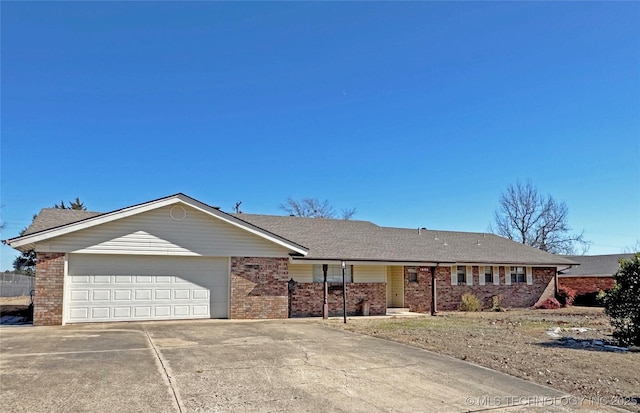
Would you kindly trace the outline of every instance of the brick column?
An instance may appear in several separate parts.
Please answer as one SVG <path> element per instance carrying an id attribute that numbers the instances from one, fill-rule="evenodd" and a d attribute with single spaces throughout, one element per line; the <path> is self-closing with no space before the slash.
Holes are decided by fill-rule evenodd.
<path id="1" fill-rule="evenodd" d="M 289 305 L 288 290 L 288 283 L 289 278 L 287 258 L 264 258 L 242 257 L 231 257 L 231 288 L 230 319 L 271 319 L 287 318 Z"/>
<path id="2" fill-rule="evenodd" d="M 34 312 L 34 326 L 58 325 L 62 325 L 63 311 L 64 269 L 65 253 L 45 253 L 37 252 L 37 259 L 35 281 Z"/>

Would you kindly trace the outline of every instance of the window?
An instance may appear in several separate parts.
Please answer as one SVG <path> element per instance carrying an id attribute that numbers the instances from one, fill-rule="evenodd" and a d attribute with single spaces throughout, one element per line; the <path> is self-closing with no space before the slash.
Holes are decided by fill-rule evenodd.
<path id="1" fill-rule="evenodd" d="M 407 268 L 407 272 L 408 280 L 409 282 L 413 282 L 417 283 L 418 281 L 418 270 L 415 268 Z"/>
<path id="2" fill-rule="evenodd" d="M 331 283 L 342 283 L 342 266 L 339 264 L 329 264 L 327 271 L 327 281 Z M 324 282 L 323 268 L 323 264 L 313 264 L 313 282 Z M 353 266 L 347 265 L 345 268 L 345 282 L 352 282 Z"/>
<path id="3" fill-rule="evenodd" d="M 493 283 L 493 274 L 492 267 L 488 266 L 484 266 L 484 271 L 485 283 L 489 284 Z"/>
<path id="4" fill-rule="evenodd" d="M 517 283 L 525 283 L 526 281 L 525 268 L 523 267 L 511 267 L 511 282 L 512 284 Z"/>
<path id="5" fill-rule="evenodd" d="M 458 284 L 466 284 L 466 267 L 464 266 L 457 266 L 457 278 Z"/>

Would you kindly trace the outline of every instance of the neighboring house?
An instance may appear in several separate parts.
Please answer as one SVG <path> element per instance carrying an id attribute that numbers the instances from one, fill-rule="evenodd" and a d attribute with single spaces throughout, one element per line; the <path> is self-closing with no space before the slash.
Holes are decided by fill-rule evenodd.
<path id="1" fill-rule="evenodd" d="M 576 264 L 573 260 L 557 256 L 490 234 L 381 227 L 364 221 L 241 214 L 229 214 L 182 194 L 178 194 L 107 213 L 43 208 L 24 235 L 3 242 L 19 250 L 35 249 L 38 257 L 34 304 L 34 325 L 47 325 L 86 322 L 210 318 L 250 319 L 322 315 L 324 297 L 323 279 L 326 273 L 329 283 L 327 299 L 330 315 L 342 314 L 342 263 L 345 263 L 347 314 L 361 314 L 366 306 L 371 315 L 385 314 L 388 307 L 401 307 L 420 312 L 436 309 L 456 309 L 463 293 L 477 294 L 485 306 L 490 306 L 492 297 L 501 295 L 503 307 L 531 307 L 544 292 L 554 288 L 556 271 Z"/>
<path id="2" fill-rule="evenodd" d="M 580 264 L 579 266 L 570 268 L 563 270 L 558 273 L 558 285 L 574 289 L 578 295 L 592 294 L 611 289 L 614 285 L 613 275 L 619 270 L 619 259 L 630 259 L 634 254 L 613 254 L 609 255 L 579 256 L 564 256 L 567 258 Z"/>

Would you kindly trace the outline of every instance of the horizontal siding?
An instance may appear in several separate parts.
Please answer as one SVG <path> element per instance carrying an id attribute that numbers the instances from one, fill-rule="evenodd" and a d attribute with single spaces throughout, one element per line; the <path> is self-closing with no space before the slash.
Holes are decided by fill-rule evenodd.
<path id="1" fill-rule="evenodd" d="M 289 275 L 294 281 L 304 283 L 309 283 L 313 282 L 313 275 L 312 264 L 289 264 Z"/>
<path id="2" fill-rule="evenodd" d="M 386 283 L 386 266 L 376 266 L 358 265 L 354 265 L 353 269 L 354 279 L 353 281 L 356 283 Z"/>
<path id="3" fill-rule="evenodd" d="M 353 278 L 355 283 L 386 283 L 386 266 L 353 265 L 353 270 L 354 274 Z M 309 283 L 313 281 L 313 264 L 289 264 L 289 275 L 297 282 Z"/>
<path id="4" fill-rule="evenodd" d="M 172 205 L 82 230 L 55 238 L 46 243 L 36 245 L 36 250 L 45 251 L 103 254 L 168 255 L 226 257 L 231 256 L 272 257 L 289 257 L 287 249 L 188 206 L 184 206 L 187 212 L 183 220 L 174 220 L 170 214 Z"/>

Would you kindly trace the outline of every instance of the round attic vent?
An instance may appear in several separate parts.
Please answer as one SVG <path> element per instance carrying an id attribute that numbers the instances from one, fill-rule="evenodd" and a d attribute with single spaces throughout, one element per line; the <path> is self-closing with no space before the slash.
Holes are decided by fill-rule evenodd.
<path id="1" fill-rule="evenodd" d="M 170 212 L 170 216 L 175 220 L 183 220 L 186 216 L 186 209 L 181 206 L 178 205 L 171 208 Z"/>

